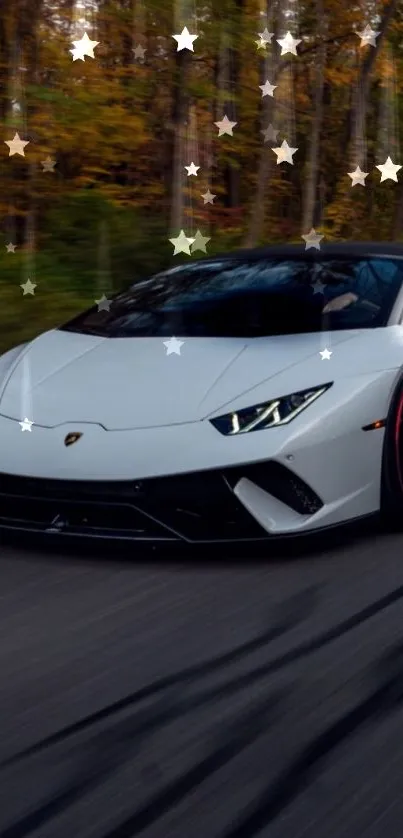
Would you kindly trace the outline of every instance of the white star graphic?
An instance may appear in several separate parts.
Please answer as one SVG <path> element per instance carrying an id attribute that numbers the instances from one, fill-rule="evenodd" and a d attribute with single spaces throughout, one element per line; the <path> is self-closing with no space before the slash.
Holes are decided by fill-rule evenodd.
<path id="1" fill-rule="evenodd" d="M 266 43 L 271 43 L 272 38 L 274 37 L 274 33 L 268 31 L 267 26 L 262 33 L 257 33 L 259 34 L 259 38 Z"/>
<path id="2" fill-rule="evenodd" d="M 277 85 L 272 85 L 267 79 L 264 85 L 259 85 L 260 90 L 261 89 L 262 93 L 262 97 L 266 96 L 268 95 L 273 97 L 274 95 L 274 91 L 277 87 Z"/>
<path id="3" fill-rule="evenodd" d="M 6 245 L 7 252 L 10 253 L 14 253 L 16 248 L 16 245 L 12 243 L 10 243 Z"/>
<path id="4" fill-rule="evenodd" d="M 23 419 L 25 420 L 19 422 L 22 431 L 27 431 L 31 432 L 32 430 L 33 421 L 31 421 L 27 418 Z"/>
<path id="5" fill-rule="evenodd" d="M 295 39 L 289 31 L 288 31 L 283 39 L 276 39 L 278 44 L 281 46 L 281 56 L 287 53 L 291 53 L 297 55 L 296 47 L 300 43 L 302 39 Z"/>
<path id="6" fill-rule="evenodd" d="M 84 61 L 85 60 L 84 56 L 94 58 L 94 49 L 100 42 L 91 41 L 85 31 L 83 37 L 79 40 L 71 42 L 74 44 L 74 49 L 70 49 L 69 51 L 73 56 L 73 61 L 79 59 Z"/>
<path id="7" fill-rule="evenodd" d="M 261 48 L 265 49 L 268 43 L 272 43 L 271 42 L 272 37 L 273 39 L 274 33 L 269 33 L 266 27 L 263 33 L 259 33 L 259 40 L 254 41 L 256 44 L 258 49 L 262 49 Z"/>
<path id="8" fill-rule="evenodd" d="M 25 156 L 24 147 L 30 142 L 21 140 L 18 133 L 15 133 L 13 140 L 9 141 L 4 141 L 9 147 L 9 156 L 16 154 L 23 156 Z"/>
<path id="9" fill-rule="evenodd" d="M 329 360 L 332 354 L 332 351 L 330 351 L 326 348 L 322 351 L 320 351 L 321 359 L 324 360 Z"/>
<path id="10" fill-rule="evenodd" d="M 204 201 L 204 204 L 213 204 L 216 195 L 211 193 L 209 189 L 203 194 L 200 194 Z"/>
<path id="11" fill-rule="evenodd" d="M 171 36 L 177 41 L 177 51 L 180 51 L 184 49 L 188 49 L 194 51 L 193 45 L 193 41 L 197 39 L 199 35 L 191 35 L 186 26 L 183 28 L 182 33 Z"/>
<path id="12" fill-rule="evenodd" d="M 275 141 L 277 141 L 277 137 L 279 132 L 279 130 L 274 129 L 273 125 L 270 123 L 268 127 L 265 129 L 261 130 L 261 132 L 264 136 L 264 142 Z"/>
<path id="13" fill-rule="evenodd" d="M 377 165 L 376 168 L 381 171 L 381 183 L 385 180 L 390 179 L 398 182 L 397 173 L 403 166 L 394 164 L 389 155 L 385 163 L 381 165 Z"/>
<path id="14" fill-rule="evenodd" d="M 104 293 L 99 300 L 94 300 L 98 307 L 98 312 L 104 311 L 108 311 L 109 313 L 110 309 L 111 301 L 107 299 L 107 298 Z"/>
<path id="15" fill-rule="evenodd" d="M 142 61 L 144 61 L 146 49 L 142 45 L 138 44 L 132 51 L 133 51 L 134 57 L 135 59 L 139 59 Z"/>
<path id="16" fill-rule="evenodd" d="M 372 30 L 368 24 L 362 32 L 355 32 L 361 39 L 360 48 L 366 45 L 370 45 L 376 48 L 376 39 L 381 32 Z"/>
<path id="17" fill-rule="evenodd" d="M 179 340 L 175 337 L 171 337 L 168 341 L 163 342 L 166 349 L 166 355 L 175 354 L 180 355 L 180 351 L 181 347 L 184 343 L 184 341 Z"/>
<path id="18" fill-rule="evenodd" d="M 176 238 L 170 238 L 169 240 L 174 246 L 174 255 L 179 254 L 177 253 L 183 252 L 190 255 L 190 245 L 188 239 L 185 234 L 183 228 L 179 234 Z"/>
<path id="19" fill-rule="evenodd" d="M 203 237 L 200 231 L 201 230 L 197 230 L 195 237 L 192 243 L 191 250 L 192 253 L 196 251 L 202 251 L 206 253 L 206 245 L 211 239 L 208 237 Z"/>
<path id="20" fill-rule="evenodd" d="M 56 161 L 49 157 L 49 156 L 43 161 L 41 161 L 41 165 L 43 166 L 43 171 L 46 172 L 53 172 Z"/>
<path id="21" fill-rule="evenodd" d="M 290 148 L 286 140 L 283 140 L 282 145 L 279 147 L 270 149 L 277 155 L 277 165 L 283 162 L 289 163 L 293 165 L 294 162 L 292 158 L 293 154 L 299 149 L 297 148 Z"/>
<path id="22" fill-rule="evenodd" d="M 223 134 L 227 134 L 233 137 L 233 129 L 237 124 L 237 122 L 233 122 L 228 119 L 227 115 L 224 115 L 223 119 L 214 123 L 219 129 L 219 133 L 218 136 L 222 136 Z"/>
<path id="23" fill-rule="evenodd" d="M 312 286 L 312 287 L 314 291 L 314 295 L 318 293 L 324 294 L 323 293 L 326 287 L 325 284 L 322 283 L 320 279 L 319 279 L 317 280 L 316 280 Z"/>
<path id="24" fill-rule="evenodd" d="M 194 162 L 190 162 L 192 163 L 188 166 L 183 167 L 187 170 L 187 175 L 189 176 L 193 175 L 197 176 L 197 173 L 200 167 L 195 165 Z"/>
<path id="25" fill-rule="evenodd" d="M 23 295 L 25 295 L 29 294 L 34 295 L 35 293 L 34 289 L 37 287 L 37 284 L 30 282 L 32 281 L 28 278 L 26 282 L 26 283 L 20 285 L 20 286 L 23 290 Z"/>
<path id="26" fill-rule="evenodd" d="M 351 187 L 358 185 L 363 185 L 365 188 L 365 179 L 369 173 L 361 170 L 359 166 L 357 166 L 356 170 L 352 172 L 347 173 L 352 180 Z"/>
<path id="27" fill-rule="evenodd" d="M 313 248 L 320 250 L 320 240 L 325 236 L 318 234 L 312 227 L 309 233 L 301 236 L 305 241 L 305 250 Z"/>

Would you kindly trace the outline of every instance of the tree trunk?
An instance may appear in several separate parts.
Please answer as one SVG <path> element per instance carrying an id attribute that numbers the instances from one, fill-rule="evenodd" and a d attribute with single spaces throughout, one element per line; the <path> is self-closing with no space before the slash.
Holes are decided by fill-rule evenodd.
<path id="1" fill-rule="evenodd" d="M 308 171 L 304 196 L 302 228 L 304 232 L 308 232 L 314 226 L 315 220 L 315 212 L 319 165 L 319 158 L 320 138 L 322 125 L 323 115 L 324 74 L 326 59 L 326 45 L 324 41 L 327 27 L 324 13 L 322 0 L 317 0 L 316 5 L 316 10 L 318 22 L 318 35 L 322 37 L 323 41 L 319 49 L 315 87 L 315 110 L 308 161 Z"/>
<path id="2" fill-rule="evenodd" d="M 173 134 L 171 145 L 172 176 L 171 187 L 171 204 L 170 229 L 175 235 L 179 234 L 183 215 L 183 187 L 184 165 L 183 157 L 184 141 L 184 128 L 189 108 L 189 100 L 186 91 L 186 77 L 190 53 L 187 49 L 175 53 L 176 65 L 175 69 L 173 106 L 172 111 Z"/>
<path id="3" fill-rule="evenodd" d="M 263 228 L 265 215 L 265 199 L 268 181 L 270 181 L 275 163 L 275 157 L 272 151 L 263 144 L 260 155 L 254 199 L 251 205 L 250 217 L 247 231 L 243 241 L 243 247 L 248 248 L 255 247 L 261 236 Z M 274 122 L 275 108 L 275 101 L 268 97 L 264 97 L 262 101 L 262 115 L 264 115 L 267 122 Z M 276 15 L 276 20 L 273 26 L 275 33 L 273 41 L 278 37 L 278 21 Z M 273 75 L 276 76 L 279 63 L 277 58 L 273 64 Z M 268 13 L 272 3 L 268 2 Z"/>
<path id="4" fill-rule="evenodd" d="M 393 239 L 398 240 L 403 237 L 403 181 L 400 184 L 400 192 L 395 215 L 393 229 Z"/>
<path id="5" fill-rule="evenodd" d="M 356 92 L 353 98 L 353 103 L 348 124 L 347 139 L 346 147 L 350 146 L 350 144 L 355 135 L 355 127 L 359 119 L 365 119 L 370 88 L 371 73 L 379 53 L 382 42 L 384 39 L 387 28 L 397 7 L 397 0 L 391 0 L 385 10 L 377 31 L 380 33 L 376 40 L 376 47 L 371 46 L 367 47 L 367 54 L 362 64 L 360 75 L 356 88 Z"/>
<path id="6" fill-rule="evenodd" d="M 242 17 L 244 6 L 244 0 L 234 0 L 235 5 L 234 16 L 229 52 L 229 88 L 232 93 L 237 90 L 240 71 L 240 57 L 239 50 L 234 49 L 233 45 L 242 26 Z M 227 187 L 225 204 L 229 209 L 239 206 L 240 200 L 240 170 L 230 160 L 225 167 L 224 178 Z M 230 114 L 229 119 L 237 119 Z"/>

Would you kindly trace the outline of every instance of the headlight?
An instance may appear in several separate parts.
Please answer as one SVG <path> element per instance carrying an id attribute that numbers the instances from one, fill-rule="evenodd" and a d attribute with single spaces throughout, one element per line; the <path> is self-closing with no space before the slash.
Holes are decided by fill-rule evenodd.
<path id="1" fill-rule="evenodd" d="M 332 382 L 320 386 L 301 391 L 251 407 L 229 413 L 220 417 L 209 420 L 222 435 L 233 435 L 273 427 L 277 427 L 288 423 L 292 420 L 328 389 L 332 386 Z"/>

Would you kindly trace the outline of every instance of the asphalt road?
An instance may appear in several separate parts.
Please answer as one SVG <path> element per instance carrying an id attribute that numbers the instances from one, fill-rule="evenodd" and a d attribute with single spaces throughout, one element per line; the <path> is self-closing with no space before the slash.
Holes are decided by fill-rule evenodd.
<path id="1" fill-rule="evenodd" d="M 274 838 L 401 838 L 403 813 L 403 536 L 370 532 L 345 542 L 300 556 L 273 555 L 266 561 L 244 557 L 234 561 L 224 555 L 215 561 L 198 558 L 130 560 L 113 549 L 101 556 L 2 545 L 0 556 L 0 833 L 3 838 L 125 838 L 249 838 L 256 835 Z"/>

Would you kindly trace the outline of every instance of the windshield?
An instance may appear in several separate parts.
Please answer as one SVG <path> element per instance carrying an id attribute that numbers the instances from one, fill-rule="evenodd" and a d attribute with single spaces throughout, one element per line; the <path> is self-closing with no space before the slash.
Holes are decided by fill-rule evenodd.
<path id="1" fill-rule="evenodd" d="M 66 324 L 61 329 L 108 337 L 153 337 L 177 335 L 184 337 L 200 336 L 211 337 L 258 337 L 320 331 L 379 327 L 386 324 L 403 279 L 403 259 L 378 257 L 371 258 L 306 258 L 213 260 L 176 267 L 112 297 L 108 312 L 94 307 Z"/>

